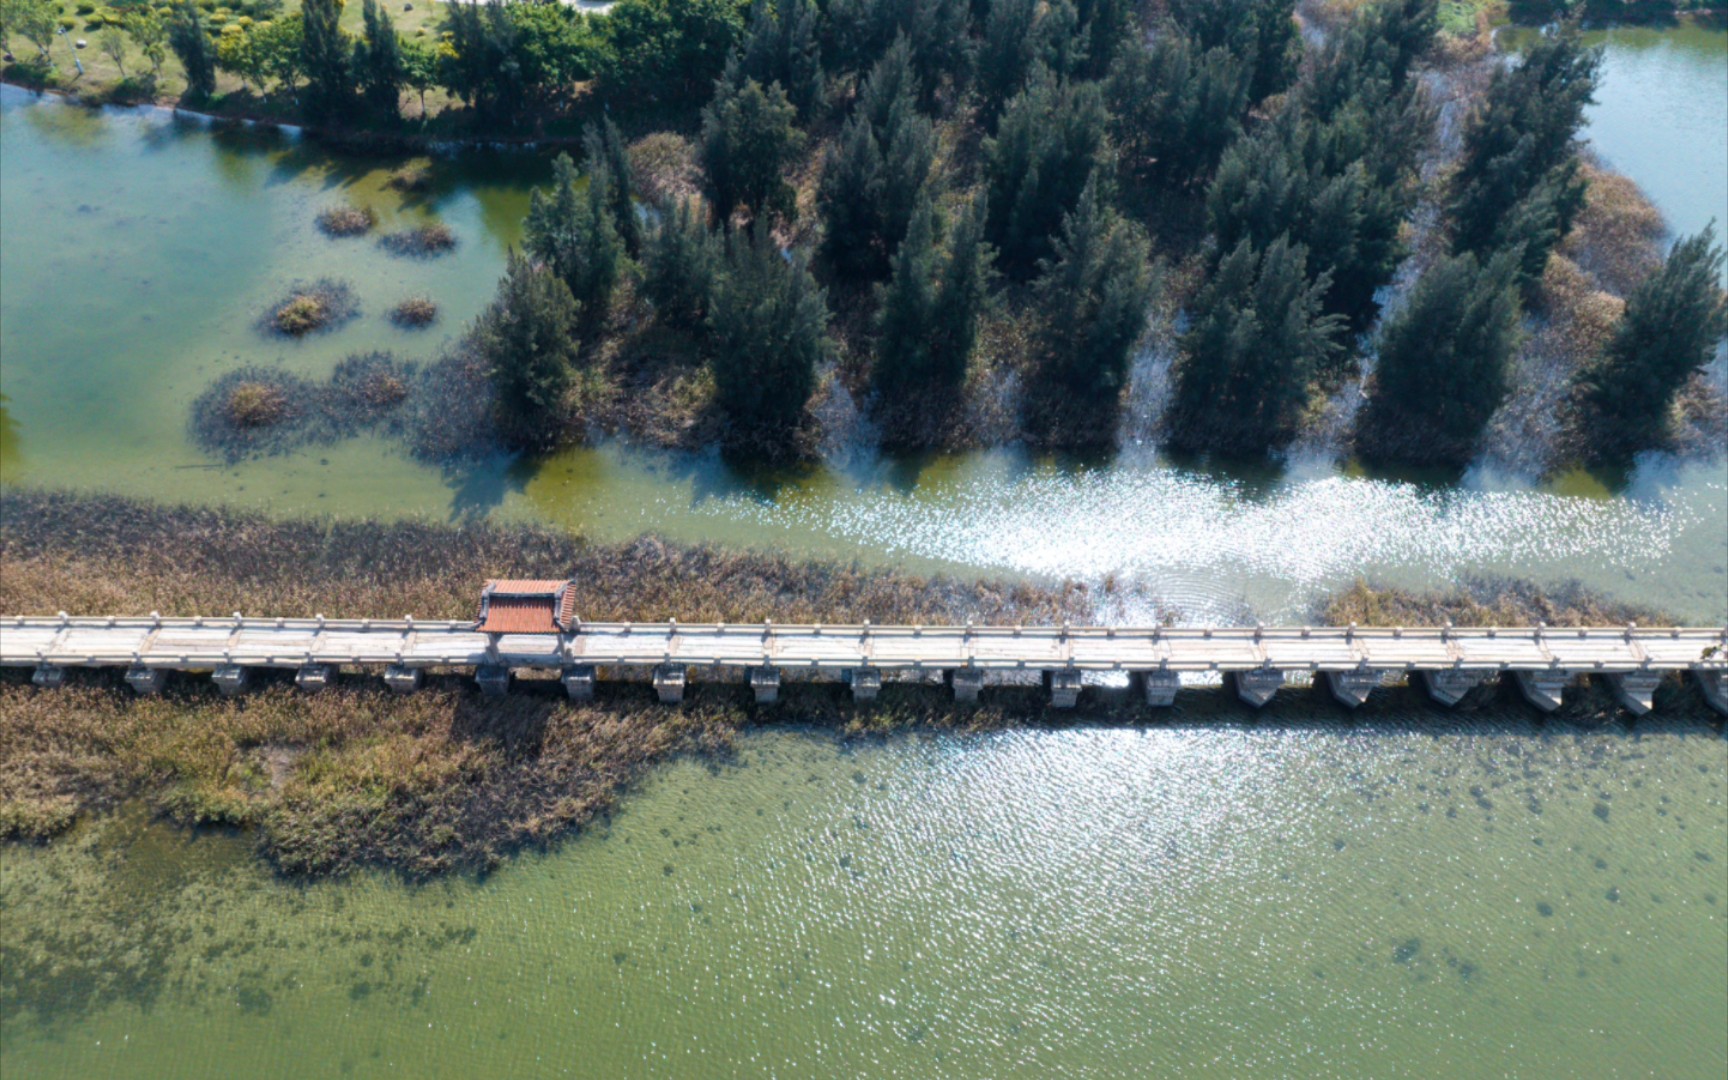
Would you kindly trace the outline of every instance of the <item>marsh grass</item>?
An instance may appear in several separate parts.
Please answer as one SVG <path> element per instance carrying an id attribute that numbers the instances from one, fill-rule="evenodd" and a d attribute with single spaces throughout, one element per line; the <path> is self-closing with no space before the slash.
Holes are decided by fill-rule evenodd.
<path id="1" fill-rule="evenodd" d="M 429 326 L 437 320 L 439 312 L 439 306 L 427 296 L 413 296 L 400 302 L 390 311 L 390 319 L 397 326 L 406 329 L 421 329 Z"/>
<path id="2" fill-rule="evenodd" d="M 407 398 L 423 382 L 418 366 L 382 352 L 351 355 L 338 363 L 327 383 L 318 384 L 282 370 L 248 366 L 221 376 L 192 403 L 190 427 L 193 441 L 207 453 L 231 462 L 292 452 L 312 443 L 326 443 L 376 428 L 394 437 L 406 437 Z"/>
<path id="3" fill-rule="evenodd" d="M 265 312 L 259 323 L 260 330 L 267 334 L 295 338 L 336 329 L 357 317 L 361 310 L 353 290 L 347 283 L 326 278 L 310 283 L 297 283 L 290 287 L 288 294 Z"/>
<path id="4" fill-rule="evenodd" d="M 176 822 L 253 827 L 262 850 L 285 872 L 324 874 L 374 862 L 417 874 L 491 863 L 516 846 L 546 842 L 606 810 L 643 767 L 678 752 L 724 753 L 739 730 L 756 722 L 818 723 L 842 730 L 873 731 L 919 723 L 956 727 L 1006 726 L 1014 693 L 983 711 L 944 706 L 942 688 L 889 688 L 882 712 L 860 713 L 837 685 L 789 686 L 782 705 L 758 710 L 739 683 L 694 683 L 684 708 L 661 707 L 641 683 L 603 682 L 594 704 L 571 705 L 551 679 L 525 680 L 504 700 L 480 698 L 467 675 L 435 676 L 423 694 L 392 697 L 376 679 L 352 673 L 320 696 L 299 695 L 285 673 L 265 676 L 253 694 L 227 700 L 196 676 L 176 676 L 163 698 L 134 698 L 115 672 L 75 672 L 63 694 L 37 691 L 22 670 L 0 674 L 0 835 L 40 840 L 67 827 L 78 814 L 140 797 Z M 540 528 L 271 520 L 223 511 L 167 508 L 119 498 L 13 491 L 0 496 L 0 611 L 325 612 L 356 616 L 472 617 L 479 582 L 504 573 L 576 577 L 584 618 L 946 622 L 1079 620 L 1093 607 L 1086 587 L 953 581 L 644 540 L 604 546 Z"/>
<path id="5" fill-rule="evenodd" d="M 1160 722 L 1127 691 L 1087 687 L 1076 711 L 1052 711 L 1040 686 L 992 686 L 978 706 L 958 706 L 940 682 L 887 684 L 876 704 L 859 708 L 840 684 L 788 681 L 776 705 L 756 706 L 735 673 L 718 682 L 697 673 L 682 707 L 660 706 L 645 683 L 602 680 L 593 703 L 571 704 L 551 678 L 523 678 L 505 699 L 482 698 L 468 674 L 434 674 L 419 695 L 392 696 L 373 674 L 350 670 L 319 696 L 295 692 L 288 672 L 263 673 L 251 694 L 224 699 L 199 675 L 176 674 L 161 698 L 136 698 L 115 672 L 73 671 L 60 691 L 37 690 L 23 669 L 0 671 L 0 836 L 37 841 L 57 835 L 82 815 L 137 799 L 176 823 L 248 828 L 264 857 L 285 874 L 328 875 L 377 864 L 414 876 L 495 865 L 515 849 L 548 845 L 607 812 L 642 771 L 676 754 L 695 753 L 723 760 L 740 734 L 756 725 L 791 725 L 860 738 L 911 730 L 963 732 Z M 704 621 L 1051 622 L 1092 618 L 1102 595 L 1086 587 L 933 578 L 643 539 L 609 546 L 539 527 L 284 520 L 220 510 L 165 507 L 117 497 L 15 490 L 0 494 L 0 612 L 327 613 L 358 617 L 472 618 L 479 581 L 502 573 L 575 578 L 582 618 Z M 1661 621 L 1653 614 L 1599 603 L 1576 589 L 1547 593 L 1514 583 L 1483 583 L 1455 596 L 1416 596 L 1359 585 L 1326 608 L 1329 620 L 1416 625 L 1449 617 L 1460 623 Z M 1258 717 L 1308 723 L 1332 714 L 1321 689 L 1291 688 Z M 1180 707 L 1187 721 L 1238 723 L 1245 714 L 1226 691 L 1192 690 Z M 1563 719 L 1593 725 L 1619 716 L 1605 688 L 1592 686 L 1569 696 Z M 1504 687 L 1487 687 L 1464 706 L 1529 718 Z M 1664 709 L 1703 716 L 1696 692 L 1677 682 L 1663 689 Z M 1412 689 L 1383 690 L 1393 714 L 1427 709 Z"/>
<path id="6" fill-rule="evenodd" d="M 419 258 L 433 258 L 453 250 L 457 243 L 456 235 L 448 226 L 441 223 L 432 223 L 388 234 L 381 238 L 380 245 L 389 253 L 397 256 Z"/>
<path id="7" fill-rule="evenodd" d="M 350 206 L 337 206 L 324 209 L 317 215 L 316 224 L 321 231 L 332 238 L 346 238 L 362 235 L 370 231 L 376 225 L 377 217 L 373 209 Z"/>
<path id="8" fill-rule="evenodd" d="M 1550 627 L 1621 626 L 1633 621 L 1642 626 L 1677 626 L 1672 618 L 1645 606 L 1604 600 L 1573 581 L 1547 590 L 1525 581 L 1500 578 L 1483 578 L 1465 582 L 1447 591 L 1415 592 L 1361 582 L 1317 605 L 1314 616 L 1319 624 L 1335 625 L 1434 627 L 1450 623 L 1460 627 L 1531 626 L 1540 621 Z"/>

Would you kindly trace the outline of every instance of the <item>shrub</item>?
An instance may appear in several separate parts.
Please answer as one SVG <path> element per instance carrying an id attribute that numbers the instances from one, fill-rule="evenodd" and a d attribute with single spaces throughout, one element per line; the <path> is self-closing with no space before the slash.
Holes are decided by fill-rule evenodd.
<path id="1" fill-rule="evenodd" d="M 288 400 L 280 387 L 259 382 L 247 381 L 238 384 L 229 392 L 226 407 L 228 421 L 236 428 L 249 429 L 267 427 L 282 421 L 288 414 Z"/>
<path id="2" fill-rule="evenodd" d="M 311 333 L 335 328 L 358 315 L 359 309 L 351 288 L 345 284 L 326 278 L 313 283 L 293 285 L 285 298 L 269 308 L 260 324 L 263 331 L 298 338 Z"/>
<path id="3" fill-rule="evenodd" d="M 437 320 L 439 306 L 429 298 L 422 296 L 416 296 L 403 300 L 393 308 L 390 314 L 391 321 L 400 327 L 411 329 L 425 328 Z"/>
<path id="4" fill-rule="evenodd" d="M 382 238 L 381 245 L 390 253 L 399 256 L 429 258 L 446 253 L 456 247 L 456 237 L 449 227 L 441 223 L 433 223 L 389 234 Z"/>
<path id="5" fill-rule="evenodd" d="M 318 297 L 310 295 L 295 295 L 276 310 L 275 323 L 278 330 L 292 336 L 299 336 L 320 328 L 327 321 L 328 313 L 323 303 Z"/>
<path id="6" fill-rule="evenodd" d="M 318 228 L 328 236 L 340 238 L 361 235 L 371 230 L 376 223 L 376 214 L 372 209 L 347 206 L 326 208 L 318 214 L 316 221 Z"/>

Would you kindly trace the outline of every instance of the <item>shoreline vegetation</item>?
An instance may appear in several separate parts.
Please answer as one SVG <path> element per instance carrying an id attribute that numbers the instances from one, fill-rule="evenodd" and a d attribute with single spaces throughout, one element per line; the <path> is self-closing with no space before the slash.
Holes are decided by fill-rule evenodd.
<path id="1" fill-rule="evenodd" d="M 957 706 L 940 684 L 888 684 L 874 707 L 856 708 L 835 684 L 787 683 L 776 706 L 756 706 L 741 684 L 694 682 L 683 706 L 660 706 L 646 686 L 606 681 L 589 705 L 566 702 L 557 681 L 526 679 L 505 699 L 483 699 L 466 675 L 434 675 L 418 695 L 392 696 L 376 679 L 350 673 L 319 696 L 295 691 L 289 673 L 235 700 L 222 697 L 204 680 L 178 678 L 160 698 L 138 698 L 112 673 L 76 672 L 59 691 L 38 691 L 24 671 L 0 674 L 0 838 L 45 842 L 86 816 L 137 801 L 180 825 L 247 828 L 264 858 L 285 875 L 324 876 L 376 865 L 413 877 L 493 867 L 514 850 L 551 844 L 609 810 L 643 771 L 680 753 L 723 763 L 737 737 L 756 725 L 786 724 L 853 738 L 900 732 L 983 731 L 1093 724 L 1242 723 L 1250 716 L 1225 693 L 1193 693 L 1176 712 L 1151 713 L 1122 692 L 1088 687 L 1076 711 L 1051 712 L 1041 687 L 993 687 L 978 706 Z M 329 611 L 357 617 L 471 617 L 480 580 L 505 573 L 576 578 L 584 618 L 627 619 L 985 622 L 1088 620 L 1111 600 L 1112 586 L 952 580 L 643 540 L 604 546 L 533 526 L 384 524 L 316 519 L 281 521 L 220 510 L 165 507 L 113 497 L 13 490 L 0 496 L 0 609 L 10 613 Z M 1660 626 L 1659 613 L 1598 600 L 1573 587 L 1550 592 L 1519 583 L 1486 582 L 1445 595 L 1414 595 L 1360 583 L 1315 609 L 1316 620 L 1380 625 L 1640 622 Z M 1621 716 L 1604 687 L 1588 686 L 1570 694 L 1557 723 L 1600 724 Z M 1311 723 L 1336 711 L 1315 692 L 1292 688 L 1258 717 Z M 1510 714 L 1529 720 L 1509 688 L 1483 687 L 1460 706 L 1465 722 Z M 1693 690 L 1678 681 L 1663 690 L 1665 714 L 1703 721 L 1710 715 Z M 1392 687 L 1364 713 L 1421 711 L 1447 723 L 1412 690 Z"/>
<path id="2" fill-rule="evenodd" d="M 830 10 L 806 0 L 624 0 L 604 17 L 544 4 L 440 5 L 203 0 L 176 8 L 92 9 L 104 51 L 124 71 L 120 26 L 142 43 L 161 30 L 192 86 L 183 102 L 268 104 L 347 144 L 395 137 L 432 98 L 436 131 L 496 142 L 522 135 L 571 149 L 535 201 L 495 302 L 428 370 L 459 435 L 409 440 L 415 456 L 434 459 L 506 448 L 533 454 L 600 435 L 689 450 L 720 443 L 755 458 L 812 458 L 823 447 L 867 438 L 893 450 L 1008 444 L 1080 449 L 1146 439 L 1183 452 L 1250 458 L 1310 447 L 1384 464 L 1459 466 L 1483 458 L 1540 475 L 1576 464 L 1622 466 L 1646 448 L 1712 455 L 1728 435 L 1720 344 L 1728 318 L 1719 284 L 1723 250 L 1710 230 L 1665 252 L 1662 219 L 1632 183 L 1597 164 L 1577 137 L 1601 64 L 1565 22 L 1508 67 L 1492 45 L 1497 22 L 1717 17 L 1702 4 L 1437 4 L 1432 0 L 1055 0 L 864 0 Z M 448 235 L 381 238 L 409 255 L 433 255 L 455 241 Z M 260 454 L 296 445 L 286 438 L 251 441 Z M 332 236 L 370 224 L 331 216 Z M 7 0 L 19 12 L 56 0 Z"/>

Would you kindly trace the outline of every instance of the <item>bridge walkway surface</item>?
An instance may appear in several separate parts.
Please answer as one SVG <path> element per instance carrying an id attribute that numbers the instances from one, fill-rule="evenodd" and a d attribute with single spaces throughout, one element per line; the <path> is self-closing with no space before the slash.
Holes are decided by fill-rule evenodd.
<path id="1" fill-rule="evenodd" d="M 884 678 L 925 678 L 941 672 L 961 700 L 974 700 L 984 683 L 1042 675 L 1057 706 L 1071 706 L 1088 676 L 1126 672 L 1140 687 L 1150 705 L 1169 705 L 1182 684 L 1216 674 L 1230 678 L 1244 701 L 1262 706 L 1293 673 L 1325 679 L 1339 701 L 1360 706 L 1375 687 L 1400 678 L 1418 679 L 1436 699 L 1451 705 L 1482 681 L 1509 674 L 1533 705 L 1558 709 L 1562 690 L 1580 673 L 1604 677 L 1633 712 L 1649 711 L 1655 687 L 1669 673 L 1687 673 L 1697 680 L 1713 707 L 1728 713 L 1728 628 L 1375 628 L 1337 627 L 1123 628 L 1084 626 L 914 626 L 575 622 L 557 633 L 486 633 L 474 621 L 364 620 L 235 616 L 217 618 L 0 616 L 0 665 L 35 667 L 37 685 L 58 685 L 68 667 L 127 667 L 127 681 L 142 693 L 158 691 L 168 671 L 209 671 L 223 690 L 243 690 L 248 669 L 291 668 L 304 689 L 319 689 L 342 667 L 380 667 L 393 689 L 414 690 L 427 670 L 470 669 L 487 692 L 507 691 L 513 671 L 556 670 L 573 698 L 590 695 L 596 678 L 649 675 L 664 701 L 679 701 L 692 670 L 723 678 L 741 671 L 760 701 L 774 700 L 782 677 L 839 678 L 863 701 L 874 697 Z"/>

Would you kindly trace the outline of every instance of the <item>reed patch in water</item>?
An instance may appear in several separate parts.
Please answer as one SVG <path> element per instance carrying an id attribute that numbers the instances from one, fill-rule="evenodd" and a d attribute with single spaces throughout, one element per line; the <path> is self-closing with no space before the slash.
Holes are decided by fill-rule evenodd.
<path id="1" fill-rule="evenodd" d="M 389 253 L 398 256 L 420 258 L 433 258 L 453 250 L 457 243 L 456 235 L 448 226 L 441 223 L 432 223 L 388 234 L 381 238 L 380 244 Z"/>
<path id="2" fill-rule="evenodd" d="M 438 304 L 424 295 L 405 298 L 391 309 L 390 320 L 401 329 L 421 329 L 429 326 L 437 320 L 439 312 Z"/>
<path id="3" fill-rule="evenodd" d="M 357 317 L 360 311 L 359 304 L 353 290 L 347 283 L 327 278 L 310 283 L 295 283 L 284 298 L 271 306 L 260 321 L 260 327 L 265 333 L 294 338 L 335 329 Z"/>
<path id="4" fill-rule="evenodd" d="M 315 220 L 318 228 L 326 235 L 333 238 L 347 238 L 362 235 L 370 231 L 376 224 L 377 218 L 373 209 L 351 206 L 332 206 L 320 211 Z"/>

